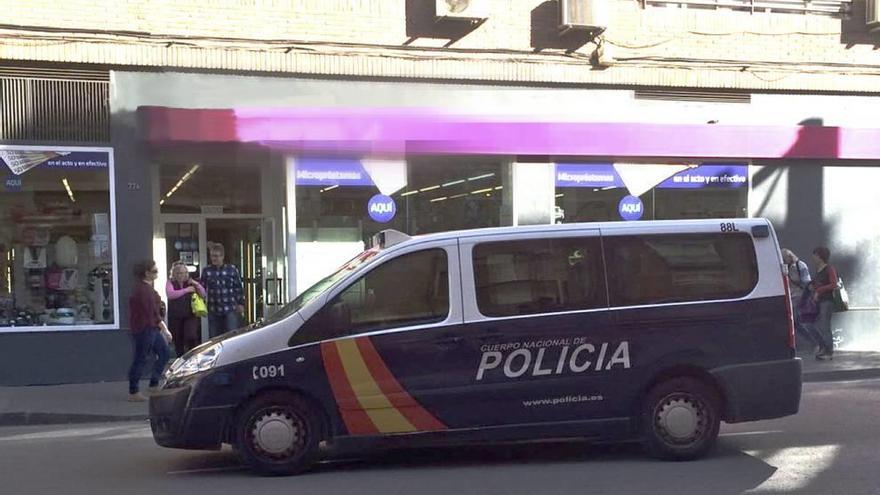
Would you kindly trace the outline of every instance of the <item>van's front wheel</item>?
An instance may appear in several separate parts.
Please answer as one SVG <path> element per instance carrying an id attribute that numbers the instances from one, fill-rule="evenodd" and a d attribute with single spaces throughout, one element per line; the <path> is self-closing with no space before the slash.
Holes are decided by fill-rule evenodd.
<path id="1" fill-rule="evenodd" d="M 690 377 L 678 377 L 660 383 L 652 388 L 647 395 L 643 404 L 642 419 L 643 444 L 650 455 L 661 459 L 681 461 L 694 459 L 703 456 L 714 446 L 720 427 L 720 399 L 716 390 L 700 380 Z"/>
<path id="2" fill-rule="evenodd" d="M 235 448 L 244 461 L 260 474 L 269 475 L 283 475 L 296 474 L 307 470 L 317 462 L 322 433 L 321 414 L 308 402 L 297 395 L 281 392 L 271 392 L 257 397 L 245 406 L 237 416 L 235 428 Z"/>

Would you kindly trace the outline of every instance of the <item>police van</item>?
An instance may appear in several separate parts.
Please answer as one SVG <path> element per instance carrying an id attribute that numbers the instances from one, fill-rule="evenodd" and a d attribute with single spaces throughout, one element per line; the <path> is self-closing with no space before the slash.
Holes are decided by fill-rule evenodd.
<path id="1" fill-rule="evenodd" d="M 649 453 L 662 459 L 687 460 L 702 456 L 715 444 L 720 424 L 777 418 L 798 412 L 801 390 L 801 361 L 795 356 L 794 331 L 785 269 L 773 226 L 764 218 L 571 224 L 472 230 L 411 237 L 391 230 L 377 235 L 372 246 L 263 321 L 210 340 L 173 362 L 159 391 L 150 398 L 151 429 L 158 444 L 177 449 L 217 449 L 228 443 L 260 474 L 290 474 L 308 469 L 328 447 L 359 448 L 369 445 L 414 446 L 572 438 L 596 441 L 640 441 Z"/>

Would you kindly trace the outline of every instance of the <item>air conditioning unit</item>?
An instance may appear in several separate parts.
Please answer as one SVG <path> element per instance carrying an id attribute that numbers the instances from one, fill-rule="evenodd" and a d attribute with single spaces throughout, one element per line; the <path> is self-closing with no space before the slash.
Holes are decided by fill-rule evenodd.
<path id="1" fill-rule="evenodd" d="M 608 0 L 559 0 L 559 29 L 565 32 L 573 30 L 583 30 L 597 32 L 601 32 L 605 30 L 608 24 Z"/>
<path id="2" fill-rule="evenodd" d="M 880 30 L 880 0 L 866 0 L 866 23 L 869 30 L 874 31 Z"/>
<path id="3" fill-rule="evenodd" d="M 488 0 L 435 0 L 435 18 L 461 19 L 484 19 L 488 17 Z"/>

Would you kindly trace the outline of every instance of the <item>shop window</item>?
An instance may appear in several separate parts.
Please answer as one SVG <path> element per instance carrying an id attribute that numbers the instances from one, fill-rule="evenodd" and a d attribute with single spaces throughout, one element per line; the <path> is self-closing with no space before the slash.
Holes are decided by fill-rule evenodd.
<path id="1" fill-rule="evenodd" d="M 110 150 L 74 148 L 52 149 L 0 146 L 0 167 L 5 168 L 3 192 L 0 196 L 0 331 L 19 331 L 53 329 L 118 328 L 114 270 L 112 197 L 110 183 L 112 154 Z"/>
<path id="2" fill-rule="evenodd" d="M 556 163 L 556 223 L 593 222 L 629 220 L 661 220 L 707 218 L 734 218 L 747 216 L 748 165 L 740 163 L 706 163 L 680 171 L 669 176 L 656 175 L 656 170 L 649 170 L 650 164 L 646 164 L 644 175 L 640 173 L 639 164 L 627 164 L 627 181 L 615 168 L 621 164 L 603 163 Z M 631 196 L 629 184 L 641 194 L 637 199 Z M 652 185 L 646 192 L 642 187 L 646 182 Z"/>
<path id="3" fill-rule="evenodd" d="M 482 243 L 474 247 L 473 256 L 477 301 L 480 312 L 487 316 L 498 317 L 581 310 L 607 306 L 600 240 L 596 238 L 566 238 Z"/>
<path id="4" fill-rule="evenodd" d="M 740 298 L 750 293 L 757 283 L 758 277 L 757 262 L 751 237 L 747 234 L 683 234 L 675 235 L 615 236 L 604 238 L 611 306 L 623 306 Z"/>
<path id="5" fill-rule="evenodd" d="M 317 157 L 300 157 L 295 160 L 296 188 L 297 288 L 307 288 L 344 262 L 365 249 L 373 235 L 385 229 L 393 229 L 412 235 L 446 231 L 510 225 L 512 207 L 505 195 L 507 164 L 492 157 L 444 157 L 411 157 L 405 160 L 381 160 Z"/>
<path id="6" fill-rule="evenodd" d="M 449 312 L 449 278 L 446 252 L 442 249 L 430 249 L 399 256 L 377 267 L 349 286 L 329 302 L 294 335 L 291 345 L 335 338 L 371 331 L 440 322 L 445 320 Z"/>
<path id="7" fill-rule="evenodd" d="M 344 242 L 365 241 L 381 230 L 394 229 L 413 235 L 454 230 L 510 225 L 509 205 L 503 200 L 504 178 L 504 164 L 496 160 L 478 157 L 419 157 L 369 168 L 364 165 L 367 160 L 346 159 L 302 158 L 297 161 L 297 186 L 296 193 L 297 233 L 299 242 Z M 370 214 L 371 200 L 383 190 L 394 201 L 395 213 L 387 218 Z M 397 170 L 391 173 L 381 169 L 384 167 Z"/>

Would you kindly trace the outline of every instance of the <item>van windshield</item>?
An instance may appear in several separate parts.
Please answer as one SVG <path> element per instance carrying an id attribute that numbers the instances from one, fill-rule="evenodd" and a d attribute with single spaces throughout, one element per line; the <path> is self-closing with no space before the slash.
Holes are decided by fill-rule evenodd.
<path id="1" fill-rule="evenodd" d="M 270 316 L 258 322 L 257 327 L 283 320 L 290 315 L 298 311 L 311 301 L 320 295 L 350 273 L 371 260 L 382 250 L 378 247 L 374 247 L 359 254 L 344 264 L 334 272 L 320 280 L 300 294 L 294 299 Z"/>

